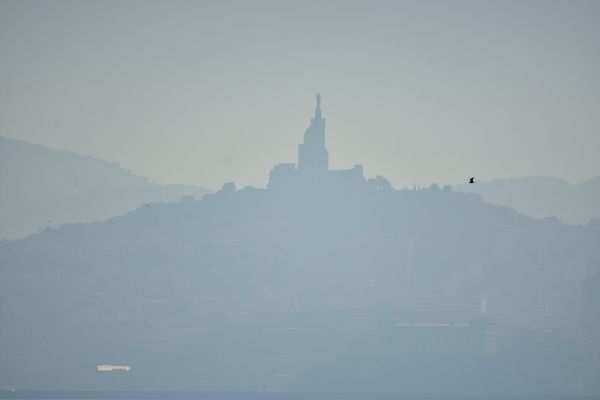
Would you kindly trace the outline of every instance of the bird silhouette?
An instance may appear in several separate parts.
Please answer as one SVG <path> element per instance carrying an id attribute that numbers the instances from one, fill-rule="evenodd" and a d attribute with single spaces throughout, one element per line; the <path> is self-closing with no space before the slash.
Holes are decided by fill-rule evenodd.
<path id="1" fill-rule="evenodd" d="M 475 183 L 474 179 L 476 178 L 474 177 L 472 177 L 470 178 L 468 183 L 471 184 Z"/>

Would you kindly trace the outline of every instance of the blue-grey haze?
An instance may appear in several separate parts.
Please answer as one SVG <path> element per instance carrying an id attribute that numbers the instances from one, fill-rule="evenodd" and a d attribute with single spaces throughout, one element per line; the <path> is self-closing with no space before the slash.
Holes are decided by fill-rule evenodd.
<path id="1" fill-rule="evenodd" d="M 228 180 L 264 187 L 271 165 L 294 158 L 295 134 L 305 127 L 303 118 L 316 91 L 322 92 L 330 121 L 328 147 L 334 151 L 330 163 L 340 169 L 362 162 L 367 176 L 384 175 L 397 187 L 461 182 L 474 174 L 483 179 L 537 175 L 555 176 L 577 183 L 599 174 L 600 56 L 600 4 L 596 1 L 100 1 L 5 1 L 0 2 L 0 134 L 114 161 L 156 182 L 200 185 L 216 189 Z"/>
<path id="2" fill-rule="evenodd" d="M 1 1 L 0 6 L 0 136 L 0 216 L 24 232 L 55 214 L 38 232 L 16 240 L 0 240 L 0 389 L 0 396 L 32 396 L 24 390 L 200 391 L 230 397 L 243 392 L 255 396 L 312 397 L 305 393 L 321 393 L 320 398 L 373 398 L 370 394 L 436 396 L 600 396 L 600 219 L 597 212 L 598 153 L 600 2 L 517 1 L 360 1 L 203 1 Z M 493 181 L 489 178 L 534 175 L 559 177 Z M 476 183 L 454 188 L 443 183 L 463 184 L 473 175 Z M 14 138 L 72 151 L 61 152 Z M 200 186 L 160 186 L 152 181 Z M 203 195 L 203 186 L 222 189 Z"/>
<path id="3" fill-rule="evenodd" d="M 158 185 L 121 168 L 117 165 L 92 158 L 63 151 L 58 151 L 35 144 L 0 137 L 0 239 L 13 239 L 43 230 L 47 227 L 58 227 L 64 223 L 89 222 L 101 220 L 127 213 L 145 204 L 178 201 L 187 196 L 199 198 L 209 191 L 205 188 L 182 185 Z M 479 180 L 476 185 L 464 184 L 453 188 L 458 191 L 479 193 L 485 201 L 512 208 L 525 215 L 536 218 L 554 217 L 568 224 L 586 224 L 593 218 L 600 218 L 600 177 L 595 177 L 576 186 L 558 178 L 538 176 L 512 179 L 498 179 L 487 182 Z"/>
<path id="4" fill-rule="evenodd" d="M 318 103 L 298 149 L 298 162 L 278 164 L 270 172 L 266 189 L 248 186 L 238 190 L 232 182 L 198 200 L 188 197 L 177 203 L 149 204 L 125 215 L 102 222 L 51 227 L 20 240 L 0 241 L 0 351 L 0 386 L 19 389 L 66 390 L 178 390 L 218 392 L 347 393 L 367 396 L 371 393 L 435 395 L 598 395 L 600 320 L 597 313 L 600 290 L 600 218 L 583 225 L 565 225 L 555 218 L 533 219 L 511 209 L 486 203 L 477 194 L 456 192 L 449 186 L 396 191 L 384 176 L 366 179 L 361 164 L 348 169 L 330 169 L 324 120 Z"/>
<path id="5" fill-rule="evenodd" d="M 455 190 L 476 193 L 480 194 L 484 200 L 491 203 L 510 207 L 521 213 L 534 218 L 542 218 L 555 217 L 565 223 L 574 224 L 586 224 L 593 218 L 600 218 L 600 177 L 596 176 L 579 184 L 575 185 L 555 177 L 537 176 L 508 179 L 495 179 L 488 182 L 479 181 L 474 184 L 465 184 L 454 187 Z"/>
<path id="6" fill-rule="evenodd" d="M 65 223 L 93 222 L 124 214 L 149 203 L 166 202 L 176 202 L 187 196 L 199 198 L 210 191 L 206 188 L 181 185 L 158 185 L 121 168 L 116 164 L 63 151 L 57 151 L 36 144 L 0 137 L 0 239 L 12 239 L 26 236 L 49 227 L 58 227 Z"/>

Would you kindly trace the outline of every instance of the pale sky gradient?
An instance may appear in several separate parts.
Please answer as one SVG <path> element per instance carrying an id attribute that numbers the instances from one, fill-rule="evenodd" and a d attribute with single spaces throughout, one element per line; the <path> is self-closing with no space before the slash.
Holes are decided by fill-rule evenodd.
<path id="1" fill-rule="evenodd" d="M 313 112 L 315 92 L 321 92 L 323 113 L 327 121 L 327 144 L 333 169 L 364 163 L 366 176 L 384 175 L 397 187 L 434 182 L 456 184 L 473 175 L 485 180 L 497 177 L 551 175 L 578 182 L 600 174 L 600 1 L 377 1 L 163 1 L 0 1 L 0 134 L 113 161 L 156 182 L 197 184 L 217 189 L 226 181 L 264 186 L 271 166 L 281 162 L 297 162 L 297 146 Z"/>

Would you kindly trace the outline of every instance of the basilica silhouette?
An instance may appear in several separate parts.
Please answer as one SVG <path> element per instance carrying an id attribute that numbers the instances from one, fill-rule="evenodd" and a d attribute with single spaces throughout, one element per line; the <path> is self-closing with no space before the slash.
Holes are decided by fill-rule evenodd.
<path id="1" fill-rule="evenodd" d="M 309 188 L 320 189 L 330 188 L 343 189 L 362 189 L 366 187 L 366 182 L 364 177 L 362 165 L 355 165 L 352 169 L 342 170 L 329 170 L 329 153 L 325 146 L 325 120 L 322 116 L 321 105 L 321 97 L 317 93 L 316 100 L 316 106 L 314 116 L 311 120 L 310 125 L 305 131 L 303 141 L 298 147 L 298 164 L 288 163 L 276 165 L 270 173 L 268 186 L 268 190 L 290 190 L 294 188 L 301 188 L 305 190 Z"/>

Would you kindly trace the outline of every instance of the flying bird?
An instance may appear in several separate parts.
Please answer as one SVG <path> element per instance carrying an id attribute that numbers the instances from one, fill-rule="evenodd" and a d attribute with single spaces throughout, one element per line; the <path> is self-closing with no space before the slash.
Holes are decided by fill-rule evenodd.
<path id="1" fill-rule="evenodd" d="M 474 177 L 472 177 L 470 178 L 468 183 L 470 184 L 474 184 L 475 183 L 474 179 L 476 178 Z"/>

